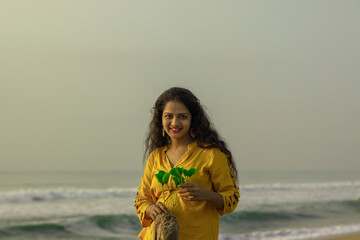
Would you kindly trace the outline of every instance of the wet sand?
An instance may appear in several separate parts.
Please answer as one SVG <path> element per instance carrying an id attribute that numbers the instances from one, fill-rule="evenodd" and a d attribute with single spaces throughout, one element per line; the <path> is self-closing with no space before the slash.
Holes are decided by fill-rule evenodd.
<path id="1" fill-rule="evenodd" d="M 360 234 L 358 234 L 356 235 L 343 236 L 341 237 L 330 238 L 327 240 L 360 240 Z"/>

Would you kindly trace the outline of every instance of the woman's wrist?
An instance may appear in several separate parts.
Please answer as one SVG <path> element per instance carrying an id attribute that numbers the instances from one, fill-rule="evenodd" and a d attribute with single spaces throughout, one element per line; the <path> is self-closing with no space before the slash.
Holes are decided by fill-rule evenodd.
<path id="1" fill-rule="evenodd" d="M 224 207 L 224 203 L 222 195 L 216 192 L 211 191 L 207 190 L 206 189 L 207 193 L 208 197 L 207 196 L 207 201 L 211 203 L 216 209 L 223 209 Z"/>

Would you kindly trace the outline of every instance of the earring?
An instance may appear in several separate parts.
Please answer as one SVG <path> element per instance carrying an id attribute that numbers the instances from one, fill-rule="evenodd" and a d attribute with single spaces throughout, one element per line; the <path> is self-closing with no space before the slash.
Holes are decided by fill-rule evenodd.
<path id="1" fill-rule="evenodd" d="M 162 136 L 165 137 L 165 131 L 163 127 L 162 132 Z"/>
<path id="2" fill-rule="evenodd" d="M 193 128 L 191 128 L 190 131 L 190 136 L 193 138 L 195 138 L 196 135 L 195 134 Z"/>

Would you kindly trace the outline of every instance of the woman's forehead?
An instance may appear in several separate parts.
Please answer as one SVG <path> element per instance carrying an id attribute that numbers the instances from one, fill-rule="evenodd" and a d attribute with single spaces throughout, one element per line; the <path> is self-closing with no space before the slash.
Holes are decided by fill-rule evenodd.
<path id="1" fill-rule="evenodd" d="M 170 101 L 166 103 L 163 112 L 166 113 L 164 112 L 176 114 L 182 113 L 186 114 L 190 114 L 189 110 L 186 107 L 183 103 L 176 101 Z"/>

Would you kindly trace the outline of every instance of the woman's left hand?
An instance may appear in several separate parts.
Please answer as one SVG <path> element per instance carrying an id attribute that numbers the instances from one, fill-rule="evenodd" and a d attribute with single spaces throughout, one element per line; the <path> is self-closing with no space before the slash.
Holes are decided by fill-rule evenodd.
<path id="1" fill-rule="evenodd" d="M 178 186 L 178 192 L 180 195 L 184 200 L 193 201 L 204 201 L 208 200 L 208 193 L 209 191 L 199 186 L 199 184 L 195 183 L 184 183 L 179 185 Z"/>

